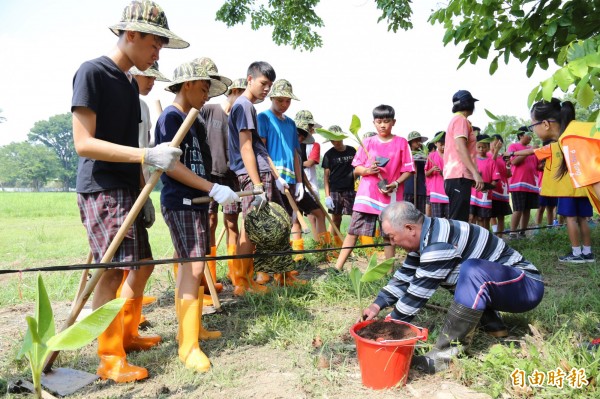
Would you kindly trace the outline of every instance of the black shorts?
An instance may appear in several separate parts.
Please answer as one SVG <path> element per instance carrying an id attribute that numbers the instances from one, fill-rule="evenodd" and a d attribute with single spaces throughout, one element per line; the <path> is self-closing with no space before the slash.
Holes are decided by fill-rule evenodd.
<path id="1" fill-rule="evenodd" d="M 512 210 L 510 206 L 509 202 L 496 200 L 492 200 L 492 212 L 491 217 L 503 217 L 507 215 L 511 215 L 512 214 Z"/>
<path id="2" fill-rule="evenodd" d="M 449 198 L 449 203 L 448 218 L 451 219 L 468 222 L 469 217 L 471 189 L 474 181 L 466 178 L 453 178 L 444 180 L 444 187 L 446 194 Z"/>
<path id="3" fill-rule="evenodd" d="M 417 195 L 416 207 L 421 213 L 425 213 L 425 210 L 427 202 L 427 196 L 423 195 Z M 404 194 L 403 197 L 404 201 L 409 202 L 413 204 L 415 204 L 414 199 L 414 195 L 412 194 Z"/>
<path id="4" fill-rule="evenodd" d="M 492 216 L 492 208 L 485 208 L 478 206 L 471 205 L 470 208 L 470 214 L 476 217 L 485 218 L 491 218 Z"/>
<path id="5" fill-rule="evenodd" d="M 515 191 L 510 193 L 513 207 L 514 211 L 522 211 L 532 209 L 538 209 L 539 205 L 539 194 L 530 192 Z"/>

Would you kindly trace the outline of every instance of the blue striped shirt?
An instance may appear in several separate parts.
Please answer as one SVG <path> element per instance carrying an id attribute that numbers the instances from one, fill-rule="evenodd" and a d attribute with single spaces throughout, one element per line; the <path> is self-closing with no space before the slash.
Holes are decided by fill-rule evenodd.
<path id="1" fill-rule="evenodd" d="M 541 281 L 541 275 L 535 266 L 528 261 L 518 252 L 508 246 L 505 242 L 481 227 L 461 221 L 425 217 L 422 228 L 419 252 L 409 252 L 401 268 L 397 270 L 386 286 L 382 288 L 375 302 L 381 308 L 396 305 L 391 317 L 409 322 L 440 286 L 453 289 L 457 282 L 461 263 L 468 259 L 482 259 L 521 269 L 530 278 Z"/>

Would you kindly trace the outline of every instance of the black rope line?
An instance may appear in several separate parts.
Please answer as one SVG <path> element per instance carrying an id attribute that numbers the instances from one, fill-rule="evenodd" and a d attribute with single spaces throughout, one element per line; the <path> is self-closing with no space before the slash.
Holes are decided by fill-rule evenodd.
<path id="1" fill-rule="evenodd" d="M 355 249 L 381 247 L 389 246 L 391 244 L 384 243 L 380 244 L 374 244 L 345 247 L 335 247 L 316 249 L 258 253 L 239 255 L 204 256 L 200 257 L 159 259 L 126 262 L 84 263 L 67 265 L 34 267 L 25 269 L 10 269 L 0 270 L 0 274 L 10 274 L 30 272 L 72 271 L 91 269 L 106 269 L 136 266 L 145 266 L 176 263 L 185 263 L 203 261 L 216 261 L 223 260 L 253 258 L 279 256 L 291 256 L 299 254 L 305 254 L 327 252 L 345 249 Z"/>

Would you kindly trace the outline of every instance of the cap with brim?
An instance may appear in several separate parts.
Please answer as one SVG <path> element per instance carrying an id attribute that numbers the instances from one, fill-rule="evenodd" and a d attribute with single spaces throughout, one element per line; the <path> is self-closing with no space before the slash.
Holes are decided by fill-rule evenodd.
<path id="1" fill-rule="evenodd" d="M 479 143 L 491 143 L 493 140 L 489 135 L 485 134 L 479 134 L 481 135 L 477 135 L 476 140 Z"/>
<path id="2" fill-rule="evenodd" d="M 232 90 L 235 89 L 243 89 L 245 90 L 247 86 L 247 79 L 245 78 L 240 78 L 235 80 L 234 80 L 228 88 L 225 94 L 226 96 L 230 95 Z"/>
<path id="3" fill-rule="evenodd" d="M 439 131 L 431 141 L 433 143 L 441 142 L 445 142 L 445 136 L 446 132 L 444 131 Z"/>
<path id="4" fill-rule="evenodd" d="M 159 71 L 157 61 L 151 67 L 144 71 L 140 71 L 139 69 L 134 66 L 128 71 L 133 75 L 140 76 L 153 77 L 157 81 L 166 82 L 170 82 L 168 78 L 167 78 Z"/>
<path id="5" fill-rule="evenodd" d="M 459 90 L 453 95 L 452 99 L 453 105 L 458 105 L 462 102 L 474 102 L 479 101 L 478 99 L 474 98 L 470 92 L 466 90 Z"/>
<path id="6" fill-rule="evenodd" d="M 215 97 L 221 95 L 227 90 L 227 86 L 219 80 L 209 76 L 207 70 L 203 67 L 193 62 L 187 62 L 177 67 L 173 74 L 173 79 L 171 84 L 164 89 L 171 92 L 173 92 L 174 87 L 179 84 L 190 81 L 202 80 L 206 80 L 210 81 L 210 87 L 208 95 L 209 98 Z"/>
<path id="7" fill-rule="evenodd" d="M 284 79 L 281 79 L 274 82 L 270 92 L 268 95 L 269 98 L 277 97 L 281 97 L 290 98 L 299 101 L 299 100 L 293 93 L 292 86 L 290 82 Z"/>
<path id="8" fill-rule="evenodd" d="M 420 133 L 416 131 L 413 131 L 409 133 L 407 140 L 409 142 L 413 140 L 420 139 L 421 143 L 425 142 L 429 139 L 427 137 L 421 136 L 421 134 Z"/>
<path id="9" fill-rule="evenodd" d="M 307 110 L 301 110 L 296 113 L 294 120 L 296 124 L 301 123 L 308 125 L 313 125 L 314 128 L 323 128 L 321 127 L 323 126 L 315 121 L 311 112 Z"/>
<path id="10" fill-rule="evenodd" d="M 133 0 L 124 10 L 120 22 L 108 28 L 115 34 L 118 35 L 120 31 L 134 31 L 151 34 L 169 39 L 168 43 L 163 45 L 164 48 L 174 48 L 179 49 L 189 47 L 189 43 L 184 40 L 169 30 L 167 19 L 165 14 L 161 7 L 154 2 L 146 0 Z"/>
<path id="11" fill-rule="evenodd" d="M 206 57 L 201 57 L 192 61 L 197 63 L 201 66 L 205 67 L 208 73 L 211 78 L 219 79 L 222 82 L 227 86 L 229 86 L 233 83 L 231 79 L 220 74 L 219 75 L 218 69 L 215 63 L 210 58 Z"/>

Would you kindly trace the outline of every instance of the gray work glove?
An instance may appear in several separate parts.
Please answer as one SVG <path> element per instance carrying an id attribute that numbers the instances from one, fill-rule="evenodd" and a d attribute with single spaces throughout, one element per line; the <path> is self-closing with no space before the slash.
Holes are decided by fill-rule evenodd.
<path id="1" fill-rule="evenodd" d="M 142 213 L 144 225 L 145 228 L 149 228 L 154 224 L 155 220 L 155 209 L 152 202 L 151 198 L 148 198 L 144 205 L 142 209 Z"/>
<path id="2" fill-rule="evenodd" d="M 182 151 L 178 148 L 169 146 L 170 143 L 162 143 L 157 146 L 152 148 L 145 148 L 145 153 L 143 163 L 166 171 L 173 170 L 182 153 Z"/>
<path id="3" fill-rule="evenodd" d="M 254 190 L 255 194 L 254 199 L 251 204 L 253 206 L 259 211 L 266 205 L 268 201 L 262 185 L 258 186 L 254 186 Z"/>
<path id="4" fill-rule="evenodd" d="M 220 185 L 215 183 L 208 195 L 221 205 L 226 205 L 236 201 L 240 202 L 241 200 L 237 194 L 228 186 Z"/>
<path id="5" fill-rule="evenodd" d="M 332 198 L 329 196 L 325 198 L 325 204 L 327 208 L 333 211 L 334 207 L 334 204 Z"/>

